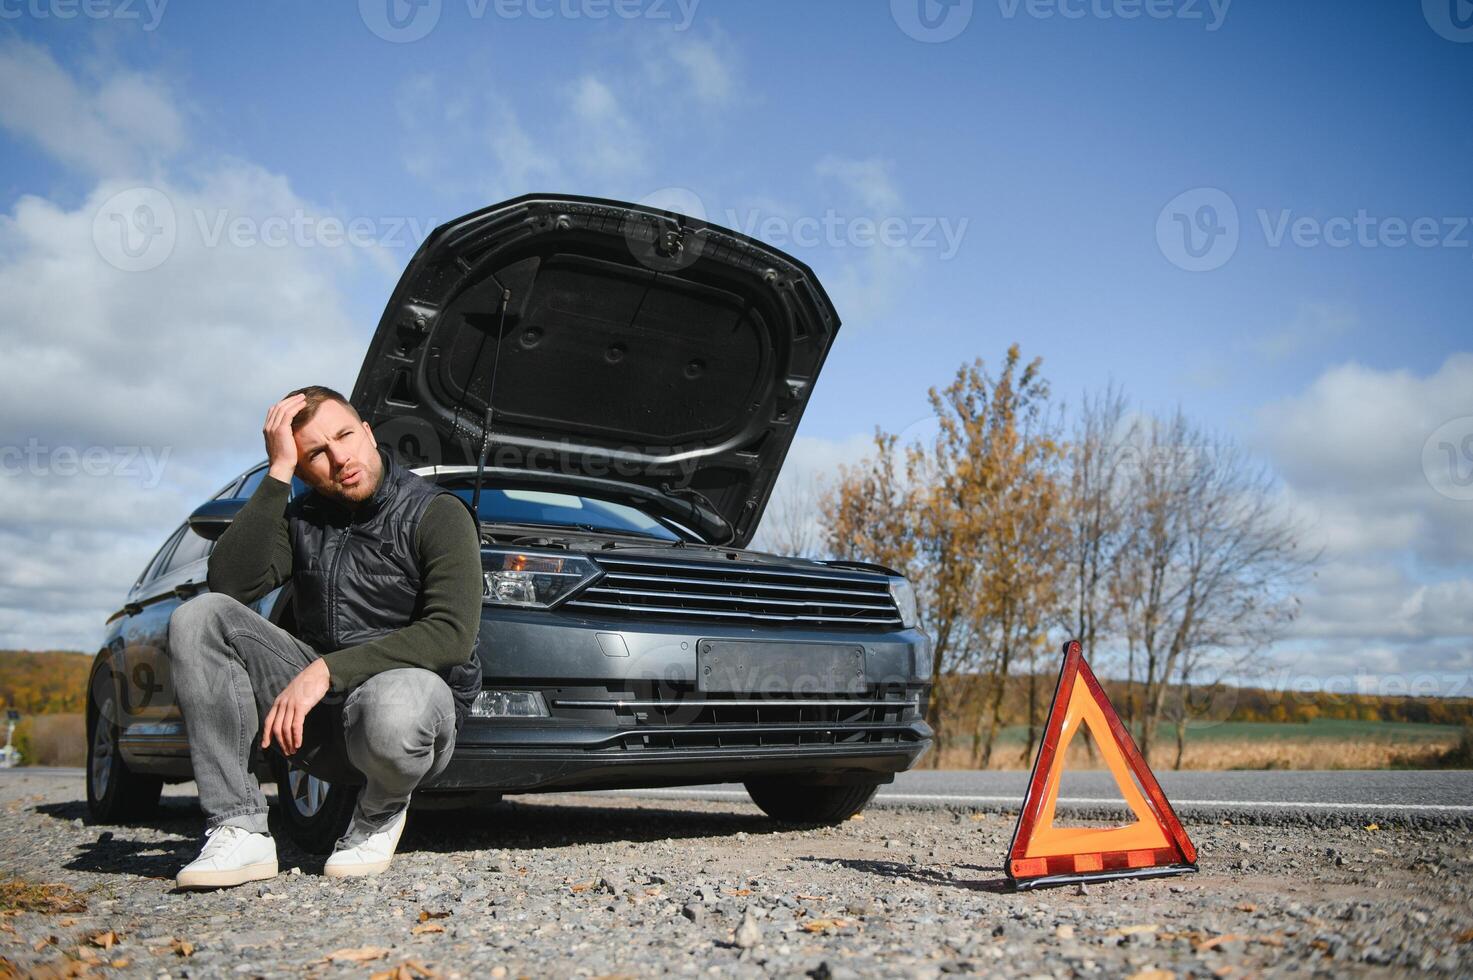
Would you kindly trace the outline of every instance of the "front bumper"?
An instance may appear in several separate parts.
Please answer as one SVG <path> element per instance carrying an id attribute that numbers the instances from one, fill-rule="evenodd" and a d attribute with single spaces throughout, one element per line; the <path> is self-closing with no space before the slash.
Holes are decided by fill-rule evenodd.
<path id="1" fill-rule="evenodd" d="M 544 718 L 468 718 L 461 729 L 451 763 L 426 789 L 438 792 L 487 790 L 514 792 L 647 787 L 734 781 L 774 774 L 804 775 L 816 783 L 889 782 L 894 773 L 913 767 L 930 746 L 932 731 L 924 720 L 928 694 L 929 640 L 914 629 L 877 633 L 846 630 L 779 630 L 687 623 L 655 624 L 558 612 L 487 609 L 477 643 L 487 688 L 541 691 L 552 715 Z M 816 694 L 767 686 L 759 693 L 703 690 L 699 655 L 703 642 L 721 640 L 820 644 L 825 649 L 843 648 L 863 663 L 862 683 L 843 693 Z"/>

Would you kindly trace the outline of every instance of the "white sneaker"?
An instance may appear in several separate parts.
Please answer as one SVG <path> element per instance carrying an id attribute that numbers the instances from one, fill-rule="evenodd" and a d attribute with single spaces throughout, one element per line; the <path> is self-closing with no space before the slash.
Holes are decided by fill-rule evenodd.
<path id="1" fill-rule="evenodd" d="M 228 887 L 251 881 L 268 879 L 277 875 L 278 867 L 275 841 L 269 834 L 252 832 L 232 825 L 224 825 L 206 830 L 207 839 L 198 858 L 180 870 L 176 877 L 176 887 L 183 889 Z"/>
<path id="2" fill-rule="evenodd" d="M 325 862 L 324 873 L 327 877 L 347 877 L 373 875 L 385 871 L 389 866 L 406 822 L 407 806 L 397 816 L 380 830 L 370 835 L 350 847 L 344 844 L 354 835 L 351 825 L 348 832 L 337 844 L 333 853 Z"/>

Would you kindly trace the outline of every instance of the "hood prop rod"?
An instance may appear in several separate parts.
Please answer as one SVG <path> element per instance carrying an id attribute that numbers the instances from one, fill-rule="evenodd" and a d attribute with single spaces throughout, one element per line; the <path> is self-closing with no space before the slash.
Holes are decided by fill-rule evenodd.
<path id="1" fill-rule="evenodd" d="M 477 526 L 478 539 L 480 534 L 479 501 L 482 487 L 485 463 L 489 450 L 491 429 L 494 410 L 494 396 L 504 331 L 505 318 L 512 291 L 503 287 L 496 336 L 496 344 L 491 381 L 488 389 L 486 410 L 484 418 L 482 443 L 478 456 L 477 468 L 471 505 L 472 516 Z"/>

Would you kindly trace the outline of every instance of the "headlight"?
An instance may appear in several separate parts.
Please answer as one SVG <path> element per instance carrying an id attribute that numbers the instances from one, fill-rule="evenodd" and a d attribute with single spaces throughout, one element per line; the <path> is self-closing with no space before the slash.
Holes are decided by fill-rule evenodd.
<path id="1" fill-rule="evenodd" d="M 912 585 L 907 579 L 900 577 L 891 577 L 889 581 L 889 593 L 895 602 L 901 618 L 903 626 L 907 628 L 914 627 L 918 621 L 918 612 L 916 596 Z"/>
<path id="2" fill-rule="evenodd" d="M 550 608 L 599 576 L 600 570 L 587 558 L 581 555 L 502 549 L 483 548 L 483 604 L 536 608 Z"/>

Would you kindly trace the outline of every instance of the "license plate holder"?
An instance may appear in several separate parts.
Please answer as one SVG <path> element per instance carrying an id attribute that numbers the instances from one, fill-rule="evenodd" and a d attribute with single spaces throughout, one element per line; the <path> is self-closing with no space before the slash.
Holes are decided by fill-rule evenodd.
<path id="1" fill-rule="evenodd" d="M 762 695 L 801 696 L 823 694 L 862 694 L 868 685 L 867 658 L 862 644 L 733 640 L 713 640 L 699 641 L 697 669 L 698 690 L 705 692 Z"/>

